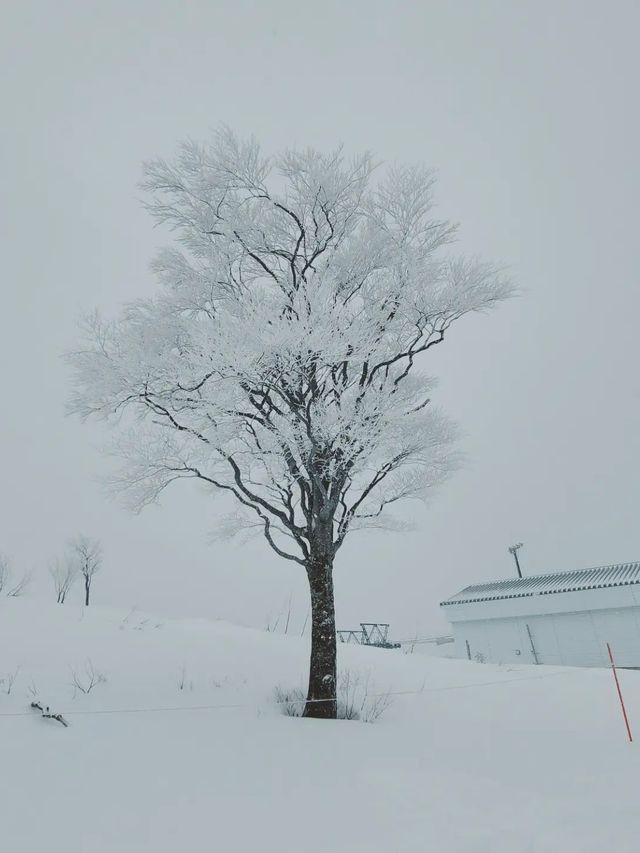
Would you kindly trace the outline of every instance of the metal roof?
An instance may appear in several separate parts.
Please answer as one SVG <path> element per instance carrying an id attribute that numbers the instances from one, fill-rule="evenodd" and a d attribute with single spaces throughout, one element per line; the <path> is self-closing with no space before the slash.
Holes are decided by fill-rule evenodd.
<path id="1" fill-rule="evenodd" d="M 556 573 L 504 580 L 470 586 L 441 603 L 442 607 L 458 604 L 524 597 L 635 584 L 640 584 L 640 562 L 633 562 L 566 572 Z"/>

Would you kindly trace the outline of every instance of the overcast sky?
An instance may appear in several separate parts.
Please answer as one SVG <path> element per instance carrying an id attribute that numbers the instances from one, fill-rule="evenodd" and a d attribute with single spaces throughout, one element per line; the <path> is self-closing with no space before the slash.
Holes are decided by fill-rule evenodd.
<path id="1" fill-rule="evenodd" d="M 221 122 L 260 139 L 266 152 L 293 145 L 373 150 L 384 161 L 423 161 L 439 170 L 438 212 L 461 222 L 461 247 L 509 266 L 524 295 L 492 314 L 463 320 L 424 366 L 441 379 L 436 399 L 461 425 L 468 463 L 426 506 L 408 507 L 419 528 L 412 534 L 357 532 L 340 554 L 336 571 L 339 626 L 376 619 L 391 622 L 394 635 L 441 630 L 438 602 L 467 584 L 513 575 L 508 545 L 521 540 L 523 571 L 537 573 L 640 559 L 640 398 L 638 384 L 638 152 L 640 148 L 638 108 L 640 7 L 637 2 L 443 0 L 416 2 L 219 2 L 75 2 L 5 3 L 0 24 L 1 87 L 0 546 L 20 568 L 36 569 L 33 594 L 49 595 L 47 564 L 79 530 L 104 540 L 106 566 L 95 582 L 95 603 L 224 618 L 262 627 L 292 598 L 292 627 L 299 630 L 307 611 L 302 569 L 282 563 L 260 539 L 241 546 L 209 541 L 213 518 L 225 508 L 188 482 L 176 484 L 159 505 L 134 516 L 105 496 L 96 479 L 109 468 L 100 453 L 101 431 L 64 417 L 70 377 L 60 355 L 78 342 L 77 317 L 95 306 L 112 316 L 124 301 L 153 293 L 155 285 L 147 267 L 161 236 L 141 208 L 137 186 L 142 159 L 170 153 L 182 137 L 204 138 Z"/>

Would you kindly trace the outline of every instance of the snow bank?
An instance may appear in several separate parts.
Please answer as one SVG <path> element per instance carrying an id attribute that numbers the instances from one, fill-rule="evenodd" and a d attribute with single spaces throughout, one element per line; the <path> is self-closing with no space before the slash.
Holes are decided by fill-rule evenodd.
<path id="1" fill-rule="evenodd" d="M 0 830 L 3 850 L 24 853 L 45 849 L 50 853 L 173 853 L 197 849 L 270 853 L 425 853 L 589 853 L 637 851 L 640 828 L 635 788 L 640 764 L 636 745 L 627 743 L 609 671 L 531 667 L 496 667 L 355 647 L 342 647 L 340 666 L 369 679 L 369 690 L 396 693 L 392 706 L 377 724 L 311 721 L 282 717 L 272 702 L 274 685 L 299 686 L 305 682 L 307 641 L 200 620 L 169 621 L 142 614 L 2 599 L 0 608 L 0 748 Z M 622 672 L 622 686 L 640 738 L 640 674 Z M 70 720 L 68 729 L 27 709 L 34 694 Z M 86 695 L 73 682 L 88 686 L 91 671 L 102 678 Z"/>

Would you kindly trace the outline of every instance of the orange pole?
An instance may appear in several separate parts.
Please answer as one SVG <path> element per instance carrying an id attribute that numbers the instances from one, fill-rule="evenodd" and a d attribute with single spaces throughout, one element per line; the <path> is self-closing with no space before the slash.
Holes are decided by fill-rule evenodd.
<path id="1" fill-rule="evenodd" d="M 628 736 L 629 742 L 633 741 L 632 735 L 626 710 L 619 682 L 610 644 L 607 642 L 607 648 L 613 674 L 618 695 L 622 710 L 624 720 Z"/>

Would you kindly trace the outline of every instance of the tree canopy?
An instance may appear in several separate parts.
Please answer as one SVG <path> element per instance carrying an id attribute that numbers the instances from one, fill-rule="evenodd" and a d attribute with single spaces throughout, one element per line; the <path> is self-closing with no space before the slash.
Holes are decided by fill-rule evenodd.
<path id="1" fill-rule="evenodd" d="M 161 252 L 152 265 L 161 285 L 156 298 L 130 303 L 116 322 L 105 322 L 95 315 L 88 323 L 89 344 L 71 356 L 78 376 L 71 409 L 82 415 L 123 421 L 118 448 L 126 460 L 120 484 L 138 507 L 152 501 L 175 479 L 193 478 L 235 495 L 240 509 L 227 523 L 227 531 L 258 523 L 273 549 L 284 558 L 309 565 L 317 523 L 330 524 L 331 549 L 334 554 L 350 531 L 361 526 L 396 524 L 387 510 L 401 498 L 420 497 L 449 472 L 454 428 L 432 403 L 433 381 L 421 369 L 425 352 L 442 342 L 452 324 L 467 313 L 488 310 L 511 293 L 510 283 L 494 265 L 451 253 L 457 227 L 433 216 L 433 173 L 419 166 L 375 167 L 370 153 L 349 159 L 341 148 L 328 154 L 313 150 L 289 150 L 275 157 L 264 156 L 255 140 L 242 140 L 222 129 L 209 144 L 183 143 L 172 161 L 156 160 L 146 164 L 144 182 L 150 214 L 177 233 L 177 246 Z"/>

